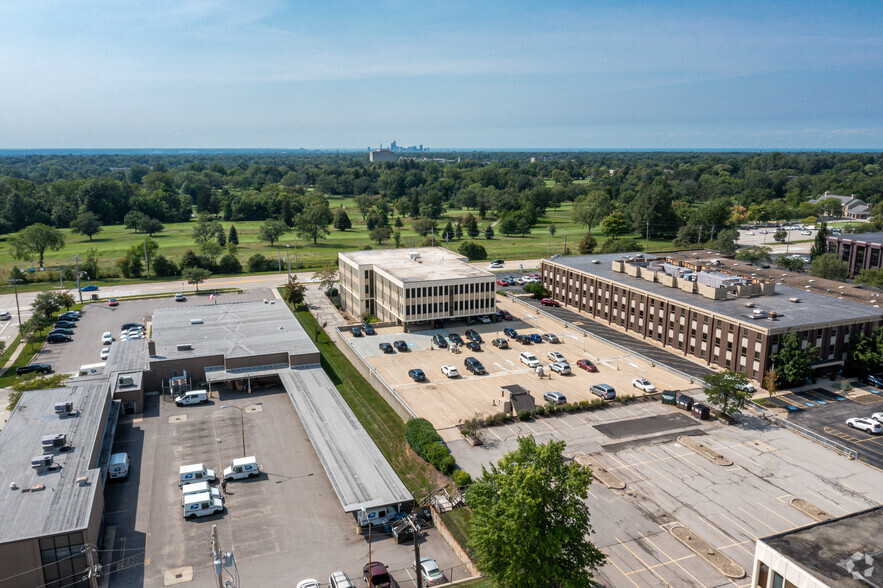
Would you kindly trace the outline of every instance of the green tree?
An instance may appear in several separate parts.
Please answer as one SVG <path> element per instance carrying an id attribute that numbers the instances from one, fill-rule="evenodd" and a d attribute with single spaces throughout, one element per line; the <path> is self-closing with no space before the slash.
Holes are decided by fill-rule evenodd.
<path id="1" fill-rule="evenodd" d="M 466 233 L 468 237 L 473 239 L 479 236 L 480 232 L 478 226 L 477 220 L 472 213 L 467 213 L 463 218 L 461 222 L 462 226 Z"/>
<path id="2" fill-rule="evenodd" d="M 289 227 L 281 220 L 271 218 L 266 220 L 260 227 L 258 237 L 260 241 L 268 242 L 270 246 L 273 246 L 280 237 L 289 230 Z"/>
<path id="3" fill-rule="evenodd" d="M 881 363 L 881 355 L 874 339 L 867 337 L 864 333 L 860 332 L 850 336 L 846 365 L 847 371 L 852 374 L 863 374 L 875 372 Z"/>
<path id="4" fill-rule="evenodd" d="M 46 291 L 38 293 L 31 305 L 31 307 L 38 323 L 45 324 L 51 321 L 56 313 L 60 310 L 61 304 L 58 296 L 56 292 Z"/>
<path id="5" fill-rule="evenodd" d="M 372 241 L 376 241 L 380 246 L 385 241 L 389 239 L 392 233 L 391 228 L 387 227 L 378 227 L 369 232 L 369 237 Z"/>
<path id="6" fill-rule="evenodd" d="M 592 585 L 593 572 L 604 563 L 605 555 L 587 538 L 591 530 L 589 509 L 586 502 L 593 474 L 587 469 L 574 461 L 563 460 L 564 441 L 551 441 L 539 446 L 532 437 L 520 437 L 518 441 L 518 449 L 505 455 L 489 470 L 483 467 L 482 476 L 467 489 L 467 501 L 473 511 L 469 540 L 469 544 L 475 552 L 477 567 L 497 585 L 503 587 L 540 586 L 556 586 L 574 588 Z"/>
<path id="7" fill-rule="evenodd" d="M 464 241 L 457 250 L 462 255 L 466 256 L 471 261 L 487 259 L 487 252 L 484 247 L 476 243 L 469 241 Z"/>
<path id="8" fill-rule="evenodd" d="M 578 245 L 578 253 L 585 255 L 590 254 L 594 252 L 597 246 L 597 242 L 592 233 L 587 231 L 583 236 L 580 241 Z"/>
<path id="9" fill-rule="evenodd" d="M 270 263 L 271 263 L 264 255 L 257 253 L 248 258 L 247 264 L 248 271 L 252 273 L 267 271 L 271 270 Z"/>
<path id="10" fill-rule="evenodd" d="M 94 280 L 99 278 L 99 269 L 100 255 L 97 249 L 91 248 L 86 251 L 84 259 L 80 263 L 81 270 L 86 272 L 88 279 Z"/>
<path id="11" fill-rule="evenodd" d="M 140 223 L 145 219 L 149 218 L 147 215 L 139 211 L 131 210 L 124 216 L 124 224 L 125 228 L 139 232 L 140 230 Z"/>
<path id="12" fill-rule="evenodd" d="M 57 300 L 59 306 L 65 308 L 66 310 L 70 310 L 70 308 L 76 304 L 76 300 L 73 295 L 68 292 L 56 292 Z M 1 349 L 0 353 L 2 353 Z"/>
<path id="13" fill-rule="evenodd" d="M 830 197 L 821 199 L 816 203 L 822 215 L 829 217 L 837 217 L 841 216 L 843 209 L 843 203 L 837 198 Z"/>
<path id="14" fill-rule="evenodd" d="M 781 228 L 779 228 L 774 232 L 773 236 L 774 240 L 779 242 L 783 242 L 787 239 L 788 235 L 787 231 Z"/>
<path id="15" fill-rule="evenodd" d="M 70 225 L 73 233 L 86 235 L 91 242 L 93 236 L 101 232 L 102 226 L 98 217 L 93 212 L 87 211 L 78 215 L 77 218 L 72 221 Z"/>
<path id="16" fill-rule="evenodd" d="M 505 217 L 499 222 L 498 227 L 500 231 L 503 235 L 507 236 L 515 234 L 519 232 L 518 220 L 512 215 Z"/>
<path id="17" fill-rule="evenodd" d="M 346 231 L 352 227 L 351 219 L 349 217 L 345 209 L 341 205 L 335 212 L 334 221 L 333 225 L 335 229 L 342 231 Z"/>
<path id="18" fill-rule="evenodd" d="M 598 252 L 603 254 L 610 253 L 626 253 L 643 251 L 644 243 L 633 238 L 626 238 L 617 240 L 611 239 L 607 239 L 601 246 Z"/>
<path id="19" fill-rule="evenodd" d="M 879 269 L 866 269 L 860 271 L 856 276 L 854 282 L 857 284 L 863 284 L 874 287 L 883 288 L 883 270 Z"/>
<path id="20" fill-rule="evenodd" d="M 446 225 L 442 233 L 441 238 L 446 241 L 453 240 L 455 236 L 454 229 L 451 221 L 449 220 Z"/>
<path id="21" fill-rule="evenodd" d="M 217 264 L 218 273 L 229 274 L 237 274 L 242 272 L 242 265 L 236 256 L 228 253 L 221 257 Z"/>
<path id="22" fill-rule="evenodd" d="M 711 372 L 703 376 L 704 384 L 704 391 L 709 402 L 719 407 L 724 414 L 737 413 L 741 411 L 752 396 L 751 392 L 746 391 L 748 380 L 745 375 L 731 370 L 725 370 L 721 372 Z"/>
<path id="23" fill-rule="evenodd" d="M 673 195 L 670 184 L 661 177 L 657 177 L 650 184 L 639 190 L 638 194 L 631 204 L 630 208 L 633 231 L 644 237 L 651 237 L 666 236 L 670 238 L 674 236 L 681 221 L 672 209 Z"/>
<path id="24" fill-rule="evenodd" d="M 462 239 L 463 234 L 463 230 L 462 226 L 460 222 L 459 222 L 455 225 L 454 230 L 454 235 L 457 240 Z"/>
<path id="25" fill-rule="evenodd" d="M 838 255 L 834 253 L 825 253 L 813 259 L 809 272 L 810 275 L 821 278 L 826 279 L 842 281 L 846 279 L 848 273 L 848 269 L 846 263 L 842 261 Z"/>
<path id="26" fill-rule="evenodd" d="M 231 244 L 238 245 L 239 243 L 238 234 L 234 225 L 231 225 L 229 232 L 227 241 Z"/>
<path id="27" fill-rule="evenodd" d="M 224 248 L 216 241 L 209 240 L 211 241 L 204 241 L 200 246 L 200 252 L 203 257 L 209 261 L 211 265 L 214 265 L 219 256 L 224 252 Z"/>
<path id="28" fill-rule="evenodd" d="M 538 299 L 542 299 L 548 297 L 549 293 L 545 287 L 541 283 L 533 282 L 527 284 L 523 286 L 523 291 L 532 295 L 533 298 Z"/>
<path id="29" fill-rule="evenodd" d="M 333 215 L 327 203 L 319 203 L 308 206 L 296 220 L 294 225 L 299 235 L 306 239 L 311 239 L 315 246 L 319 237 L 323 238 L 329 234 L 328 226 L 333 222 Z"/>
<path id="30" fill-rule="evenodd" d="M 587 229 L 591 229 L 597 220 L 605 217 L 613 210 L 613 206 L 607 193 L 602 190 L 593 190 L 584 196 L 578 197 L 574 203 L 571 218 L 575 222 L 584 225 Z"/>
<path id="31" fill-rule="evenodd" d="M 154 218 L 144 216 L 144 218 L 139 221 L 137 225 L 138 231 L 146 233 L 150 236 L 164 231 L 164 226 L 162 222 Z"/>
<path id="32" fill-rule="evenodd" d="M 823 222 L 820 225 L 812 246 L 810 252 L 810 260 L 811 262 L 816 258 L 828 252 L 828 245 L 827 238 L 830 233 L 827 224 Z"/>
<path id="33" fill-rule="evenodd" d="M 737 252 L 735 257 L 737 260 L 744 261 L 752 265 L 759 265 L 771 262 L 772 258 L 771 255 L 772 251 L 769 247 L 761 246 L 750 246 L 741 249 Z"/>
<path id="34" fill-rule="evenodd" d="M 492 226 L 488 225 L 485 229 L 484 231 L 484 235 L 487 240 L 489 240 L 493 239 L 495 234 Z"/>
<path id="35" fill-rule="evenodd" d="M 194 240 L 197 244 L 201 244 L 209 240 L 215 240 L 218 233 L 223 231 L 223 227 L 219 221 L 212 218 L 206 214 L 201 214 L 198 218 L 196 224 L 193 229 L 192 233 Z"/>
<path id="36" fill-rule="evenodd" d="M 776 259 L 776 266 L 789 271 L 800 272 L 804 271 L 804 262 L 802 258 L 796 257 L 789 257 L 781 256 Z"/>
<path id="37" fill-rule="evenodd" d="M 401 247 L 402 241 L 402 235 L 401 231 L 397 230 L 392 233 L 392 237 L 394 242 L 394 245 L 396 249 Z"/>
<path id="38" fill-rule="evenodd" d="M 296 277 L 294 276 L 289 279 L 284 288 L 283 296 L 286 301 L 295 307 L 299 306 L 303 304 L 306 288 L 303 284 L 298 283 Z"/>
<path id="39" fill-rule="evenodd" d="M 779 346 L 779 352 L 771 356 L 774 363 L 776 372 L 781 380 L 788 386 L 803 385 L 812 372 L 811 363 L 818 358 L 818 349 L 812 346 L 802 347 L 801 340 L 796 333 L 790 333 L 784 336 Z"/>
<path id="40" fill-rule="evenodd" d="M 196 286 L 196 292 L 198 293 L 199 284 L 205 282 L 210 277 L 211 273 L 206 269 L 198 267 L 191 267 L 183 270 L 182 276 L 188 283 Z"/>
<path id="41" fill-rule="evenodd" d="M 716 250 L 726 254 L 734 254 L 738 249 L 737 241 L 739 236 L 738 231 L 731 229 L 727 229 L 719 232 L 716 238 L 706 243 L 705 246 L 710 249 Z"/>
<path id="42" fill-rule="evenodd" d="M 422 237 L 424 237 L 436 230 L 437 226 L 437 221 L 433 219 L 423 218 L 419 218 L 412 223 L 412 227 L 415 232 Z"/>
<path id="43" fill-rule="evenodd" d="M 332 265 L 314 273 L 311 280 L 319 283 L 323 292 L 326 292 L 332 289 L 334 285 L 338 280 L 338 270 Z"/>
<path id="44" fill-rule="evenodd" d="M 39 267 L 43 268 L 44 255 L 47 250 L 58 251 L 66 245 L 63 234 L 57 229 L 41 223 L 34 223 L 9 238 L 10 253 L 15 259 L 30 260 L 37 255 L 39 259 Z"/>
<path id="45" fill-rule="evenodd" d="M 600 228 L 601 233 L 613 239 L 620 235 L 627 233 L 629 229 L 629 223 L 625 216 L 622 212 L 617 211 L 608 215 L 601 221 Z"/>

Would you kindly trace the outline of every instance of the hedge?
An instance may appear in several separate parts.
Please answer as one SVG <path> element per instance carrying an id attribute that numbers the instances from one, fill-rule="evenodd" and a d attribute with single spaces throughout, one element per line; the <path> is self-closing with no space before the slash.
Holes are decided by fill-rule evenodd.
<path id="1" fill-rule="evenodd" d="M 451 475 L 456 467 L 455 461 L 449 450 L 430 422 L 423 418 L 416 418 L 408 421 L 405 428 L 405 437 L 407 442 L 418 455 L 433 465 L 444 474 Z"/>

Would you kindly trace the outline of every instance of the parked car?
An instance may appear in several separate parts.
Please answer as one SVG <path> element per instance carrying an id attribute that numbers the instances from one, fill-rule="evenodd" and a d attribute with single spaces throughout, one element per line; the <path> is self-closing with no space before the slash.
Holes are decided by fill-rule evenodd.
<path id="1" fill-rule="evenodd" d="M 868 384 L 872 386 L 880 388 L 883 387 L 883 374 L 870 374 L 859 377 L 860 382 Z"/>
<path id="2" fill-rule="evenodd" d="M 53 326 L 56 328 L 60 328 L 73 329 L 77 326 L 76 322 L 72 321 L 62 321 L 60 320 L 55 322 Z"/>
<path id="3" fill-rule="evenodd" d="M 883 426 L 875 420 L 864 418 L 851 418 L 846 420 L 846 423 L 849 427 L 863 431 L 870 434 L 878 435 L 883 433 Z"/>
<path id="4" fill-rule="evenodd" d="M 568 363 L 564 356 L 560 352 L 556 351 L 551 351 L 547 353 L 547 357 L 550 361 L 555 362 Z"/>
<path id="5" fill-rule="evenodd" d="M 543 298 L 540 303 L 544 306 L 560 307 L 560 303 L 557 301 L 553 299 L 549 298 Z"/>
<path id="6" fill-rule="evenodd" d="M 571 373 L 571 369 L 569 365 L 565 362 L 554 362 L 549 365 L 549 370 L 553 371 L 562 375 L 566 375 Z"/>
<path id="7" fill-rule="evenodd" d="M 497 264 L 501 264 L 501 266 L 504 262 L 504 260 L 500 259 L 495 259 L 490 263 Z"/>
<path id="8" fill-rule="evenodd" d="M 465 344 L 466 348 L 472 351 L 478 352 L 481 351 L 481 344 L 475 341 L 470 341 Z"/>
<path id="9" fill-rule="evenodd" d="M 353 583 L 350 580 L 345 572 L 341 571 L 337 571 L 332 573 L 329 577 L 329 584 L 330 588 L 355 588 Z"/>
<path id="10" fill-rule="evenodd" d="M 543 334 L 542 337 L 543 341 L 555 344 L 560 343 L 560 339 L 555 335 L 546 333 L 548 334 Z"/>
<path id="11" fill-rule="evenodd" d="M 121 324 L 121 330 L 126 331 L 131 329 L 136 328 L 143 330 L 146 328 L 142 323 L 129 322 Z"/>
<path id="12" fill-rule="evenodd" d="M 361 337 L 362 335 L 362 331 L 360 327 L 352 327 L 350 330 L 351 334 L 355 337 Z"/>
<path id="13" fill-rule="evenodd" d="M 441 367 L 441 372 L 449 378 L 454 378 L 459 377 L 459 373 L 456 367 L 452 365 L 446 365 Z"/>
<path id="14" fill-rule="evenodd" d="M 605 384 L 597 384 L 590 387 L 590 392 L 604 399 L 611 400 L 615 398 L 615 390 L 612 386 Z"/>
<path id="15" fill-rule="evenodd" d="M 402 340 L 397 340 L 393 342 L 393 346 L 396 350 L 401 352 L 404 351 L 408 351 L 408 346 L 406 342 Z"/>
<path id="16" fill-rule="evenodd" d="M 394 353 L 394 350 L 391 344 L 384 342 L 379 344 L 379 349 L 384 353 Z"/>
<path id="17" fill-rule="evenodd" d="M 410 369 L 408 372 L 408 376 L 416 382 L 421 382 L 426 380 L 424 372 L 420 369 Z"/>
<path id="18" fill-rule="evenodd" d="M 98 286 L 93 284 L 89 284 L 80 288 L 80 291 L 85 292 L 89 292 L 96 291 L 100 290 Z"/>
<path id="19" fill-rule="evenodd" d="M 173 299 L 177 302 L 182 302 L 186 301 L 186 298 L 183 293 L 176 293 Z"/>
<path id="20" fill-rule="evenodd" d="M 517 337 L 518 335 L 517 331 L 514 329 L 507 327 L 503 329 L 503 334 L 509 338 L 511 339 Z"/>
<path id="21" fill-rule="evenodd" d="M 492 340 L 492 345 L 500 349 L 507 349 L 509 346 L 507 340 L 501 338 L 497 338 Z"/>
<path id="22" fill-rule="evenodd" d="M 112 333 L 108 331 L 109 332 L 104 332 L 102 336 L 102 345 L 109 345 L 113 343 L 114 339 Z"/>
<path id="23" fill-rule="evenodd" d="M 447 348 L 448 345 L 446 339 L 442 335 L 438 334 L 433 334 L 432 340 L 435 345 L 440 348 Z"/>
<path id="24" fill-rule="evenodd" d="M 501 269 L 503 268 L 503 264 L 501 263 L 494 263 L 492 262 L 489 267 L 491 269 Z"/>
<path id="25" fill-rule="evenodd" d="M 504 310 L 500 310 L 500 314 L 504 320 L 509 321 L 515 320 L 514 319 L 514 317 L 509 312 Z"/>
<path id="26" fill-rule="evenodd" d="M 448 335 L 448 339 L 451 343 L 455 343 L 461 346 L 464 342 L 462 338 L 459 334 L 455 333 L 451 333 Z"/>
<path id="27" fill-rule="evenodd" d="M 16 375 L 22 375 L 30 373 L 40 373 L 47 374 L 53 370 L 50 364 L 42 363 L 33 363 L 28 365 L 16 368 Z"/>
<path id="28" fill-rule="evenodd" d="M 376 333 L 373 327 L 369 324 L 365 322 L 361 323 L 361 327 L 364 331 L 366 335 L 375 335 Z"/>
<path id="29" fill-rule="evenodd" d="M 434 586 L 448 582 L 436 563 L 432 558 L 426 557 L 420 557 L 420 566 L 414 565 L 415 570 L 419 572 L 422 578 L 424 586 Z"/>
<path id="30" fill-rule="evenodd" d="M 363 578 L 370 586 L 383 588 L 391 585 L 391 578 L 385 565 L 380 562 L 373 561 L 363 565 Z"/>
<path id="31" fill-rule="evenodd" d="M 297 583 L 296 588 L 320 588 L 320 583 L 315 579 L 304 579 Z"/>
<path id="32" fill-rule="evenodd" d="M 490 324 L 492 321 L 489 315 L 482 315 L 480 318 L 480 322 L 483 324 Z"/>
<path id="33" fill-rule="evenodd" d="M 101 350 L 100 354 L 100 358 L 102 361 L 107 360 L 108 356 L 109 358 L 110 347 L 103 347 Z"/>
<path id="34" fill-rule="evenodd" d="M 542 338 L 539 334 L 533 333 L 532 333 L 528 335 L 529 338 L 532 343 L 541 343 L 543 342 Z"/>
<path id="35" fill-rule="evenodd" d="M 870 418 L 877 421 L 879 423 L 883 424 L 883 412 L 878 412 L 873 414 L 872 414 Z"/>
<path id="36" fill-rule="evenodd" d="M 60 333 L 54 333 L 47 336 L 47 343 L 53 343 L 68 342 L 72 340 L 72 336 Z"/>
<path id="37" fill-rule="evenodd" d="M 56 320 L 76 321 L 80 320 L 82 314 L 78 311 L 69 311 L 59 314 Z"/>
<path id="38" fill-rule="evenodd" d="M 119 302 L 114 298 L 110 298 L 108 301 L 108 306 L 112 307 L 116 307 L 119 306 Z"/>
<path id="39" fill-rule="evenodd" d="M 596 366 L 588 359 L 581 359 L 576 362 L 576 366 L 589 372 L 597 372 L 598 370 Z"/>
<path id="40" fill-rule="evenodd" d="M 526 335 L 523 334 L 519 335 L 515 335 L 514 340 L 522 344 L 526 345 L 530 345 L 531 343 L 531 339 L 529 335 Z"/>
<path id="41" fill-rule="evenodd" d="M 656 392 L 656 388 L 650 381 L 645 378 L 637 378 L 632 380 L 632 386 L 641 390 L 645 393 L 652 393 Z"/>
<path id="42" fill-rule="evenodd" d="M 72 336 L 75 332 L 71 329 L 65 328 L 53 328 L 46 334 L 54 334 L 58 333 Z"/>
<path id="43" fill-rule="evenodd" d="M 507 279 L 501 278 L 496 281 L 497 285 L 504 287 L 509 286 L 510 284 Z"/>
<path id="44" fill-rule="evenodd" d="M 550 403 L 558 405 L 565 404 L 567 401 L 565 395 L 559 392 L 546 392 L 543 396 L 544 400 Z"/>
<path id="45" fill-rule="evenodd" d="M 541 365 L 539 361 L 536 356 L 529 352 L 520 352 L 519 358 L 520 362 L 526 365 L 531 368 L 535 368 Z"/>
<path id="46" fill-rule="evenodd" d="M 464 364 L 467 370 L 477 375 L 485 374 L 486 370 L 479 360 L 473 357 L 468 357 L 464 359 Z"/>
<path id="47" fill-rule="evenodd" d="M 464 334 L 466 338 L 472 341 L 476 341 L 480 343 L 482 342 L 482 338 L 475 330 L 471 329 L 467 329 Z"/>

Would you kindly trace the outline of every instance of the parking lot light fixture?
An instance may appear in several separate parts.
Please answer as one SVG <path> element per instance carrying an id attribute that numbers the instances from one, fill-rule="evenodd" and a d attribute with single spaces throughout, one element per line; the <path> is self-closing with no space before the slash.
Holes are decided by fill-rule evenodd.
<path id="1" fill-rule="evenodd" d="M 242 451 L 243 457 L 247 457 L 246 450 L 245 438 L 244 425 L 244 408 L 239 407 L 230 405 L 221 405 L 220 408 L 223 409 L 232 408 L 236 409 L 240 411 L 241 419 L 241 431 Z M 262 405 L 261 401 L 254 404 L 255 405 Z"/>

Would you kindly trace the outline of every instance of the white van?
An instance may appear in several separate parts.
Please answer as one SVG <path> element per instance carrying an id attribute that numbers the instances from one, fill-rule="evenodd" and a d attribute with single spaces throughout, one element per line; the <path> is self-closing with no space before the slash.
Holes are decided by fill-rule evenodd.
<path id="1" fill-rule="evenodd" d="M 211 469 L 207 469 L 204 464 L 200 463 L 201 464 L 194 464 L 181 466 L 179 470 L 179 478 L 178 483 L 179 487 L 193 482 L 204 481 L 212 482 L 216 480 L 215 472 Z"/>
<path id="2" fill-rule="evenodd" d="M 209 493 L 213 499 L 216 498 L 223 500 L 219 490 L 210 486 L 208 482 L 195 482 L 183 485 L 181 488 L 182 492 L 182 506 L 184 506 L 186 497 L 191 495 L 205 493 Z"/>
<path id="3" fill-rule="evenodd" d="M 364 512 L 360 510 L 355 513 L 359 527 L 374 526 L 381 526 L 386 524 L 396 516 L 397 512 L 393 507 L 389 506 L 382 506 L 384 507 L 366 508 Z"/>
<path id="4" fill-rule="evenodd" d="M 201 404 L 207 403 L 208 401 L 207 391 L 203 390 L 196 390 L 185 392 L 174 399 L 177 406 Z"/>
<path id="5" fill-rule="evenodd" d="M 223 473 L 225 480 L 229 480 L 247 478 L 252 478 L 260 475 L 260 469 L 255 456 L 233 459 L 231 466 L 226 468 Z"/>
<path id="6" fill-rule="evenodd" d="M 524 352 L 520 353 L 519 357 L 521 362 L 527 365 L 528 367 L 533 368 L 539 367 L 541 365 L 538 359 L 530 352 Z"/>
<path id="7" fill-rule="evenodd" d="M 187 519 L 204 516 L 208 516 L 219 512 L 223 512 L 224 508 L 221 498 L 213 498 L 207 491 L 206 493 L 192 494 L 183 498 L 183 517 Z"/>
<path id="8" fill-rule="evenodd" d="M 124 479 L 128 477 L 129 469 L 129 458 L 127 453 L 117 453 L 111 455 L 108 470 L 108 477 L 111 479 Z"/>

